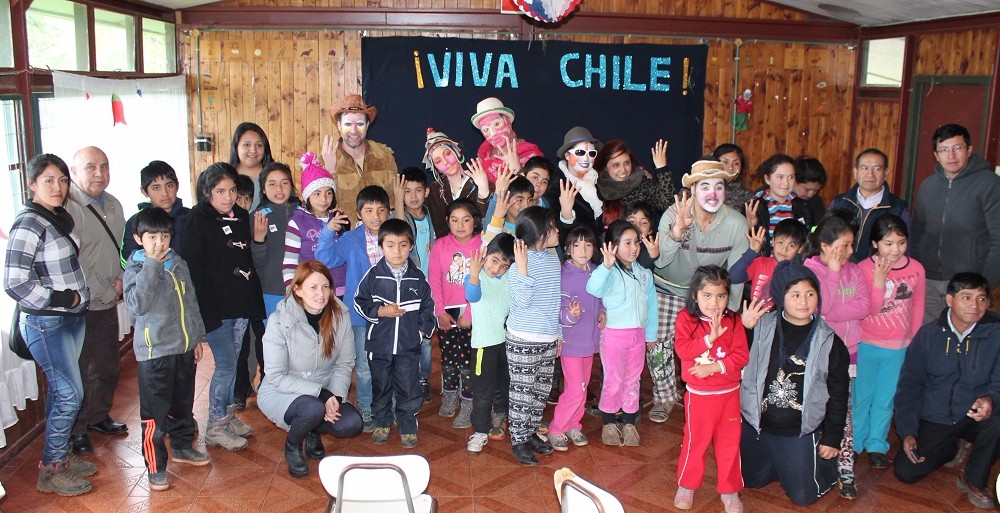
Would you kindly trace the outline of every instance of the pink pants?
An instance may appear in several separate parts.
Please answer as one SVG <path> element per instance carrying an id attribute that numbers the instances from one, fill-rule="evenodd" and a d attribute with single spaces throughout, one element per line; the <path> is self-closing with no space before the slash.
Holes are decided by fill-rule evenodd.
<path id="1" fill-rule="evenodd" d="M 587 397 L 587 388 L 590 380 L 593 363 L 593 356 L 583 357 L 568 357 L 564 356 L 560 358 L 563 377 L 563 391 L 559 397 L 548 431 L 553 434 L 563 434 L 572 429 L 582 429 L 581 421 L 585 411 L 585 405 Z"/>
<path id="2" fill-rule="evenodd" d="M 641 328 L 605 328 L 600 354 L 602 361 L 604 378 L 599 408 L 602 412 L 613 413 L 620 409 L 626 413 L 634 413 L 639 411 L 640 377 L 644 368 L 646 346 L 645 345 L 645 330 Z"/>

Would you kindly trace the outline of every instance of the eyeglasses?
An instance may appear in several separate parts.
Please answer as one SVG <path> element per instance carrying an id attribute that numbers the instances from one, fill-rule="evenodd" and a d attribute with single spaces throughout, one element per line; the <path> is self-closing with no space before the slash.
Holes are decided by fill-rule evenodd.
<path id="1" fill-rule="evenodd" d="M 573 154 L 578 157 L 588 156 L 591 158 L 595 158 L 598 152 L 595 150 L 591 150 L 577 149 L 573 150 Z"/>
<path id="2" fill-rule="evenodd" d="M 935 153 L 939 154 L 956 153 L 962 152 L 968 148 L 968 145 L 956 145 L 949 147 L 940 147 L 935 149 Z"/>

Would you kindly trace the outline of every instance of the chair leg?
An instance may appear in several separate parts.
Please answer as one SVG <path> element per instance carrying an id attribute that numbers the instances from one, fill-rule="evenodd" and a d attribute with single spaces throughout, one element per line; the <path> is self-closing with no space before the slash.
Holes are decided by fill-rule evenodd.
<path id="1" fill-rule="evenodd" d="M 325 513 L 333 513 L 335 504 L 335 499 L 331 496 L 329 499 L 327 509 L 326 507 Z"/>
<path id="2" fill-rule="evenodd" d="M 436 498 L 432 498 L 432 502 L 430 510 L 431 513 L 438 513 L 438 502 Z"/>

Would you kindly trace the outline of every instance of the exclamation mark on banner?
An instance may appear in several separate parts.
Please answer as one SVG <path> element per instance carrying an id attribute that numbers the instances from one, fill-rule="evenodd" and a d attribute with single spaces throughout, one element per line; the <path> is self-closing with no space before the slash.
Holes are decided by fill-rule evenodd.
<path id="1" fill-rule="evenodd" d="M 416 73 L 417 85 L 419 89 L 424 89 L 424 83 L 421 70 L 418 51 L 413 51 L 414 59 L 414 64 Z"/>
<path id="2" fill-rule="evenodd" d="M 682 82 L 683 95 L 688 95 L 689 84 L 690 62 L 689 58 L 685 57 L 683 60 L 683 84 Z"/>

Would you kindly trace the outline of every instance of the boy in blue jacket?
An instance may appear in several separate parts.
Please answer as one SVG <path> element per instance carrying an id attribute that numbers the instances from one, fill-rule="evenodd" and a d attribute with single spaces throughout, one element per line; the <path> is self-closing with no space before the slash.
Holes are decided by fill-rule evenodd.
<path id="1" fill-rule="evenodd" d="M 340 235 L 341 231 L 349 228 L 350 220 L 341 212 L 331 216 L 326 229 L 322 231 L 315 252 L 315 258 L 331 269 L 346 264 L 346 274 L 344 302 L 349 305 L 353 303 L 358 285 L 365 273 L 384 256 L 379 243 L 379 228 L 389 217 L 389 196 L 385 189 L 375 185 L 365 187 L 357 194 L 356 207 L 360 221 L 357 227 Z M 351 316 L 356 354 L 355 373 L 356 405 L 361 412 L 364 425 L 364 432 L 372 432 L 375 427 L 372 414 L 372 380 L 365 349 L 365 332 L 366 322 L 359 312 L 351 309 Z"/>
<path id="2" fill-rule="evenodd" d="M 365 274 L 358 286 L 354 301 L 354 310 L 366 320 L 364 353 L 369 364 L 372 380 L 372 409 L 375 425 L 371 440 L 378 445 L 385 444 L 394 418 L 400 430 L 402 446 L 408 449 L 417 446 L 417 422 L 415 417 L 422 403 L 422 395 L 418 372 L 422 339 L 431 337 L 436 321 L 430 287 L 423 273 L 410 262 L 409 255 L 414 243 L 413 234 L 405 220 L 393 219 L 381 224 L 378 233 L 378 242 L 385 256 Z M 396 406 L 392 412 L 393 398 Z"/>
<path id="3" fill-rule="evenodd" d="M 141 248 L 129 256 L 124 275 L 124 300 L 135 327 L 133 344 L 138 366 L 142 439 L 142 452 L 148 472 L 150 490 L 165 490 L 170 487 L 167 475 L 167 452 L 164 438 L 169 435 L 172 449 L 171 461 L 199 466 L 209 465 L 209 455 L 193 447 L 195 424 L 192 412 L 196 366 L 202 355 L 201 343 L 205 341 L 205 329 L 187 264 L 170 246 L 176 219 L 160 207 L 149 207 L 136 214 L 134 240 Z"/>

